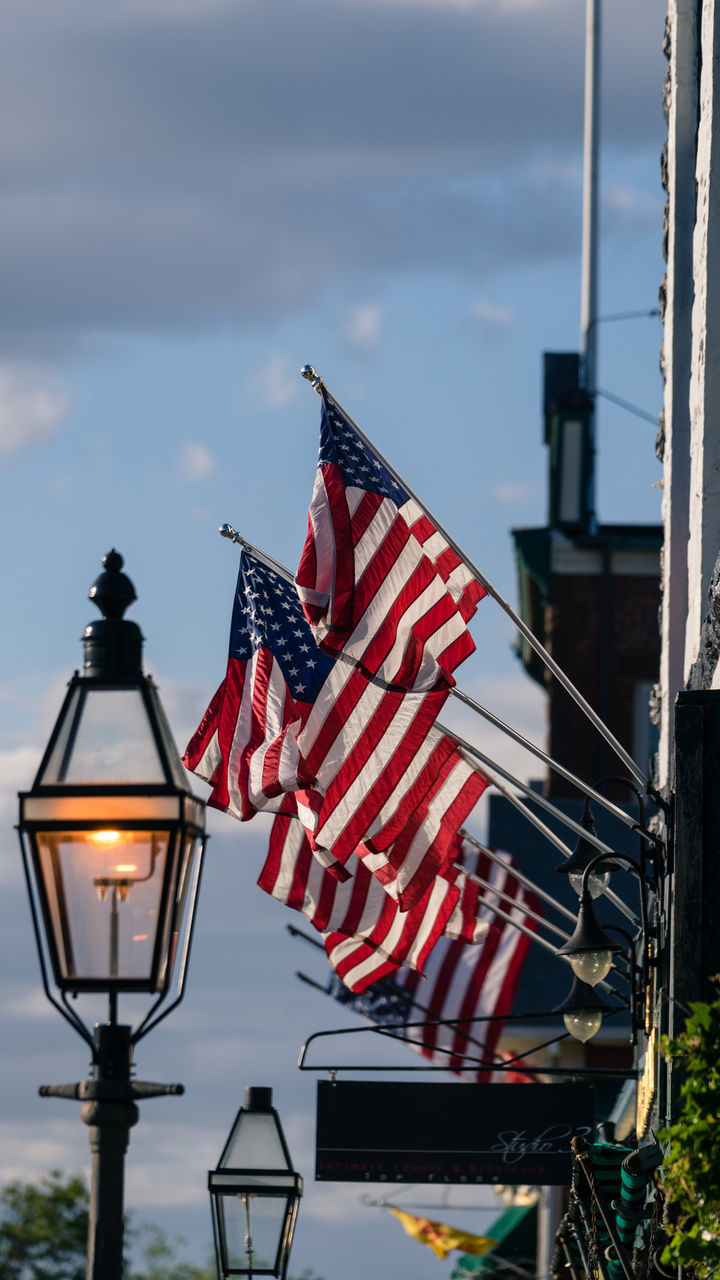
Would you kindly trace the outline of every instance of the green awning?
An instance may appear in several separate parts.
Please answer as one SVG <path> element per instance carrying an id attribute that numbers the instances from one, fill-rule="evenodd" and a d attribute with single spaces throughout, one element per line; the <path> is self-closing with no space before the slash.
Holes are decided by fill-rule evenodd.
<path id="1" fill-rule="evenodd" d="M 495 1277 L 513 1276 L 513 1280 L 517 1280 L 517 1271 L 502 1266 L 505 1259 L 516 1268 L 528 1269 L 532 1275 L 535 1271 L 537 1225 L 537 1205 L 510 1206 L 483 1232 L 497 1242 L 493 1249 L 481 1256 L 461 1255 L 451 1274 L 450 1280 L 466 1280 L 466 1278 Z"/>

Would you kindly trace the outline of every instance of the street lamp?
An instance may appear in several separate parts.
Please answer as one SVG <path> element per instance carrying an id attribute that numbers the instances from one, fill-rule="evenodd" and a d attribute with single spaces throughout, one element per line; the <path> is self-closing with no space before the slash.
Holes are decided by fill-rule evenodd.
<path id="1" fill-rule="evenodd" d="M 134 587 L 122 570 L 123 559 L 114 549 L 103 558 L 104 569 L 89 592 L 104 616 L 84 629 L 84 671 L 74 674 L 31 790 L 20 794 L 20 841 L 44 986 L 47 997 L 92 1049 L 92 1078 L 77 1084 L 41 1087 L 41 1094 L 82 1099 L 82 1118 L 89 1127 L 93 1154 L 87 1280 L 121 1280 L 124 1157 L 130 1129 L 139 1119 L 135 1099 L 183 1091 L 180 1085 L 151 1084 L 130 1080 L 133 1046 L 182 1000 L 204 849 L 204 805 L 190 790 L 154 684 L 141 670 L 142 636 L 138 626 L 122 616 L 135 598 Z M 108 1020 L 91 1031 L 69 1000 L 85 993 L 108 994 Z M 118 1023 L 118 996 L 135 992 L 150 998 L 150 1006 L 136 1028 Z"/>
<path id="2" fill-rule="evenodd" d="M 579 904 L 577 923 L 573 934 L 563 946 L 559 948 L 557 954 L 567 956 L 574 974 L 584 983 L 594 986 L 605 978 L 612 967 L 614 955 L 623 951 L 623 947 L 609 938 L 597 920 L 590 890 L 585 886 L 592 873 L 586 870 L 583 874 L 584 885 Z"/>
<path id="3" fill-rule="evenodd" d="M 273 1276 L 283 1280 L 286 1272 L 303 1184 L 301 1176 L 294 1171 L 278 1115 L 272 1104 L 272 1089 L 263 1087 L 247 1087 L 245 1093 L 245 1106 L 239 1111 L 217 1166 L 208 1176 L 218 1273 L 221 1280 L 231 1277 Z"/>
<path id="4" fill-rule="evenodd" d="M 575 976 L 570 991 L 561 1004 L 552 1009 L 554 1013 L 561 1013 L 566 1029 L 572 1037 L 584 1044 L 596 1035 L 601 1026 L 603 1014 L 614 1012 L 616 1007 L 609 1005 L 600 998 L 594 988 Z"/>
<path id="5" fill-rule="evenodd" d="M 580 836 L 571 856 L 554 870 L 568 875 L 570 885 L 577 895 L 581 895 L 583 874 L 589 862 L 597 857 L 597 847 L 591 844 L 584 836 Z M 607 869 L 594 872 L 588 882 L 588 889 L 592 898 L 600 896 L 609 885 L 611 869 Z M 595 824 L 589 799 L 586 799 L 580 822 L 591 836 L 596 836 Z"/>

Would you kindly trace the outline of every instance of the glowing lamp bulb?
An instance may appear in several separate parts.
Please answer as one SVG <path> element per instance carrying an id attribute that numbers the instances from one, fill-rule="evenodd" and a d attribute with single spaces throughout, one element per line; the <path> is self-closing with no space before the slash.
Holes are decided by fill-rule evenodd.
<path id="1" fill-rule="evenodd" d="M 112 847 L 121 841 L 121 833 L 115 830 L 101 830 L 88 833 L 88 837 L 91 842 L 102 847 Z"/>

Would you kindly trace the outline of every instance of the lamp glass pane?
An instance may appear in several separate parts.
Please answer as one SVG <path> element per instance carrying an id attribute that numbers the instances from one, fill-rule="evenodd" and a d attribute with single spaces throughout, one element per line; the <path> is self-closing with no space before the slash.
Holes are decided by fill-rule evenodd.
<path id="1" fill-rule="evenodd" d="M 228 1269 L 236 1273 L 258 1272 L 275 1273 L 278 1250 L 285 1237 L 285 1222 L 289 1204 L 285 1197 L 271 1197 L 241 1193 L 232 1197 L 221 1196 L 219 1207 L 224 1220 L 224 1236 L 227 1252 Z M 248 1255 L 248 1221 L 249 1223 L 251 1256 Z"/>
<path id="2" fill-rule="evenodd" d="M 166 780 L 152 728 L 140 690 L 136 687 L 78 690 L 77 696 L 69 705 L 52 752 L 36 785 L 162 783 Z"/>
<path id="3" fill-rule="evenodd" d="M 163 987 L 172 975 L 179 946 L 182 952 L 184 946 L 188 939 L 188 931 L 190 927 L 190 916 L 199 870 L 199 854 L 195 857 L 197 842 L 194 836 L 185 836 L 182 842 L 182 860 L 176 876 L 173 872 L 172 882 L 176 886 L 171 910 L 166 913 L 163 929 L 163 936 L 160 951 L 160 971 L 158 975 L 158 987 Z"/>
<path id="4" fill-rule="evenodd" d="M 168 832 L 126 831 L 109 829 L 86 832 L 38 832 L 36 837 L 39 862 L 58 959 L 61 979 L 110 980 L 122 979 L 148 981 L 151 974 L 156 935 L 159 923 L 164 873 L 170 838 Z"/>
<path id="5" fill-rule="evenodd" d="M 280 1136 L 275 1117 L 271 1112 L 242 1110 L 237 1120 L 219 1168 L 232 1168 L 246 1170 L 257 1169 L 279 1171 L 290 1167 Z"/>

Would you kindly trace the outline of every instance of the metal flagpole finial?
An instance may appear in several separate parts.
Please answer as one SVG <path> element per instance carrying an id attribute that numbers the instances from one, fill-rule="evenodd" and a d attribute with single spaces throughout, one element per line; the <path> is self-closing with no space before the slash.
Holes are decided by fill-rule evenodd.
<path id="1" fill-rule="evenodd" d="M 301 369 L 301 376 L 310 382 L 314 389 L 320 394 L 323 386 L 323 381 L 312 365 L 306 364 Z"/>
<path id="2" fill-rule="evenodd" d="M 238 543 L 245 548 L 248 545 L 242 535 L 234 529 L 232 525 L 225 523 L 219 527 L 219 532 L 221 536 L 228 538 L 232 541 Z"/>

